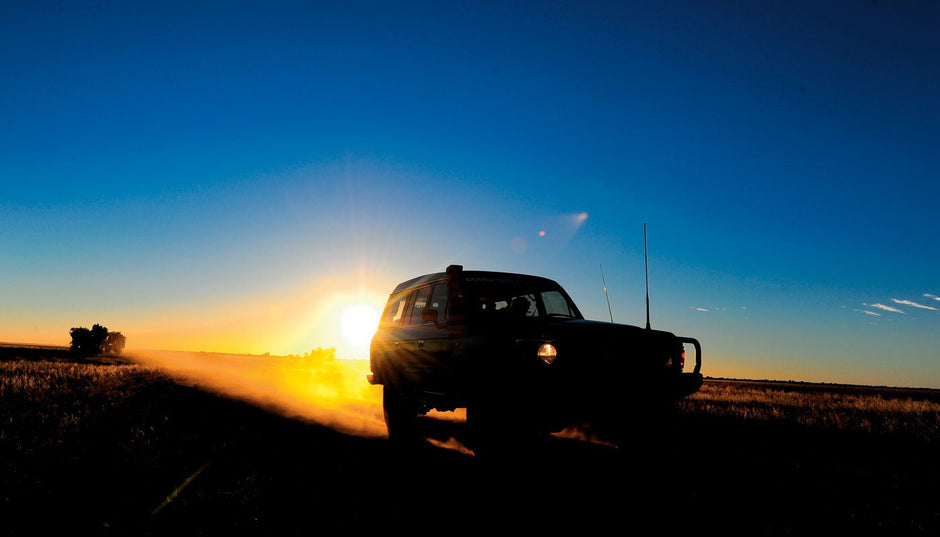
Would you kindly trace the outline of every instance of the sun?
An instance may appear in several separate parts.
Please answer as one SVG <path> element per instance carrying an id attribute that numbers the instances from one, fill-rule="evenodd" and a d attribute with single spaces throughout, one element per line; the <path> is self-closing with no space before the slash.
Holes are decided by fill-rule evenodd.
<path id="1" fill-rule="evenodd" d="M 367 347 L 370 343 L 372 337 L 376 330 L 378 325 L 379 315 L 374 307 L 367 305 L 357 305 L 346 308 L 342 313 L 340 318 L 342 333 L 347 342 L 355 347 Z"/>

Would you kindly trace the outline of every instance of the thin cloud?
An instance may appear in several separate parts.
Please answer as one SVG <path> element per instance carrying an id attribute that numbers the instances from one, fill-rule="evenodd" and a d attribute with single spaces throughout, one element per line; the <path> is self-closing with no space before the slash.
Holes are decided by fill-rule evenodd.
<path id="1" fill-rule="evenodd" d="M 936 301 L 940 301 L 940 296 L 938 296 L 928 293 L 924 293 L 924 295 L 923 296 L 931 299 Z"/>
<path id="2" fill-rule="evenodd" d="M 879 317 L 882 315 L 879 313 L 867 310 L 858 310 L 867 315 Z"/>
<path id="3" fill-rule="evenodd" d="M 709 310 L 705 308 L 699 307 L 697 307 L 696 310 L 702 312 L 709 312 Z"/>
<path id="4" fill-rule="evenodd" d="M 905 312 L 897 308 L 879 303 L 873 304 L 862 304 L 868 307 L 874 308 L 889 312 L 901 314 L 905 314 Z"/>
<path id="5" fill-rule="evenodd" d="M 939 309 L 938 308 L 921 304 L 908 300 L 903 300 L 892 298 L 892 302 L 896 303 L 896 304 L 908 306 L 927 310 L 936 311 Z"/>

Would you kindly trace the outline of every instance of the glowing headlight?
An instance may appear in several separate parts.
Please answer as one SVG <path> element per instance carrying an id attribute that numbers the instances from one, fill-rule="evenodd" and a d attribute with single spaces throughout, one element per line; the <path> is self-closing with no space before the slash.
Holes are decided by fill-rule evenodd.
<path id="1" fill-rule="evenodd" d="M 541 360 L 546 364 L 552 364 L 556 360 L 557 354 L 557 350 L 552 344 L 548 343 L 544 343 L 539 347 L 538 351 L 538 355 Z"/>

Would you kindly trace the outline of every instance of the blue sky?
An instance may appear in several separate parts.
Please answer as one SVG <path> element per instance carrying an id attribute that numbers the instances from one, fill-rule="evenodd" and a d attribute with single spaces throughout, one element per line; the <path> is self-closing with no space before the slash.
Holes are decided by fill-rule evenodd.
<path id="1" fill-rule="evenodd" d="M 700 338 L 709 375 L 940 387 L 940 254 L 937 247 L 940 156 L 940 40 L 936 36 L 940 6 L 926 2 L 276 2 L 176 3 L 32 2 L 0 6 L 0 332 L 0 341 L 67 344 L 69 327 L 99 322 L 126 334 L 129 347 L 300 354 L 319 345 L 354 355 L 337 334 L 338 312 L 356 303 L 380 305 L 397 282 L 459 262 L 468 268 L 540 273 L 562 282 L 589 318 L 608 318 L 600 271 L 603 265 L 615 321 L 644 325 L 643 222 L 648 223 L 653 326 Z"/>

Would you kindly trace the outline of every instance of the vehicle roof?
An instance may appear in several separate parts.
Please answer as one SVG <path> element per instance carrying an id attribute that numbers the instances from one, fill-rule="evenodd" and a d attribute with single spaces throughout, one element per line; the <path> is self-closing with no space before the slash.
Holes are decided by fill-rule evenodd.
<path id="1" fill-rule="evenodd" d="M 521 281 L 545 283 L 560 287 L 555 281 L 544 277 L 538 276 L 505 272 L 465 270 L 460 273 L 461 279 L 466 282 L 479 282 L 502 283 L 517 282 Z M 393 291 L 393 294 L 411 288 L 438 281 L 446 280 L 446 272 L 439 272 L 424 275 L 403 282 L 397 285 Z"/>

